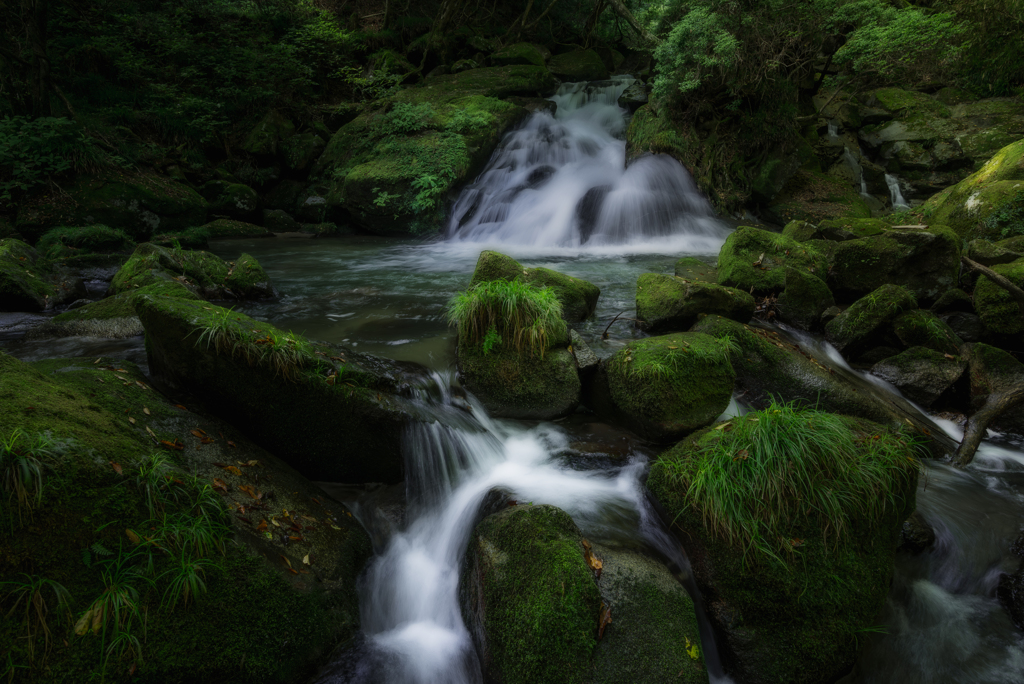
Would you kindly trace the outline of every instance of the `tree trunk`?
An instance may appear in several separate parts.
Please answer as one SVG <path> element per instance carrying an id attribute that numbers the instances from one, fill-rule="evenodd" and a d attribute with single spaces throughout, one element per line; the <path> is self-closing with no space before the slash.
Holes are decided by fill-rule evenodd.
<path id="1" fill-rule="evenodd" d="M 988 396 L 984 406 L 969 419 L 965 432 L 965 436 L 958 449 L 954 461 L 954 465 L 961 468 L 965 467 L 970 464 L 984 436 L 989 424 L 1006 411 L 1024 403 L 1024 386 L 1020 386 L 1001 393 L 993 393 Z"/>
<path id="2" fill-rule="evenodd" d="M 607 0 L 609 4 L 619 16 L 623 18 L 644 41 L 652 45 L 657 45 L 662 41 L 642 27 L 629 10 L 623 3 L 622 0 Z"/>

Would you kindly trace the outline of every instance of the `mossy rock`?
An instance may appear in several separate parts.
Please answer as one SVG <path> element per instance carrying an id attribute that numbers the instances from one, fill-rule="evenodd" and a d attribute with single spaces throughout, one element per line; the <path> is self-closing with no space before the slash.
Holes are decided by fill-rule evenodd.
<path id="1" fill-rule="evenodd" d="M 133 677 L 128 674 L 132 660 L 109 659 L 106 679 L 206 684 L 255 681 L 284 684 L 307 682 L 338 644 L 350 640 L 360 629 L 356 579 L 372 553 L 370 539 L 344 506 L 330 498 L 269 453 L 248 442 L 238 430 L 191 408 L 187 412 L 151 388 L 145 375 L 129 362 L 87 359 L 50 360 L 28 365 L 0 352 L 0 433 L 6 437 L 17 427 L 30 435 L 45 433 L 64 446 L 45 470 L 43 502 L 25 524 L 5 525 L 0 537 L 0 582 L 19 580 L 26 569 L 63 585 L 71 595 L 76 620 L 104 590 L 102 562 L 125 557 L 132 548 L 125 530 L 150 530 L 153 524 L 142 487 L 135 484 L 140 468 L 155 448 L 147 429 L 171 445 L 176 439 L 183 449 L 165 452 L 168 476 L 181 480 L 191 498 L 194 488 L 222 479 L 222 520 L 230 528 L 224 556 L 214 555 L 204 574 L 206 589 L 185 608 L 161 605 L 169 580 L 160 577 L 149 590 L 141 579 L 134 583 L 145 618 L 146 635 Z M 99 675 L 102 656 L 100 636 L 73 636 L 55 611 L 49 617 L 50 628 L 68 634 L 66 646 L 51 651 L 47 661 L 49 681 L 86 681 Z M 282 508 L 292 512 L 283 524 L 302 524 L 304 541 L 287 546 L 255 529 L 262 519 L 281 518 Z M 0 640 L 11 645 L 14 664 L 25 663 L 22 616 L 11 616 L 0 614 Z M 238 487 L 244 486 L 276 500 L 272 511 L 227 516 L 227 507 L 251 506 L 253 498 Z M 290 574 L 281 557 L 300 569 L 306 553 L 314 561 L 308 574 Z M 218 466 L 239 461 L 257 463 L 234 474 Z M 171 559 L 155 554 L 155 575 L 170 569 Z M 284 644 L 283 633 L 302 645 Z M 177 513 L 179 505 L 168 501 L 169 513 Z M 192 431 L 212 437 L 205 442 Z"/>
<path id="2" fill-rule="evenodd" d="M 548 68 L 553 75 L 564 81 L 577 82 L 606 80 L 609 76 L 608 69 L 595 50 L 578 50 L 553 56 L 549 59 Z"/>
<path id="3" fill-rule="evenodd" d="M 585 683 L 597 636 L 601 599 L 593 573 L 585 561 L 582 535 L 568 513 L 550 505 L 517 505 L 485 518 L 477 525 L 468 549 L 460 592 L 464 618 L 476 640 L 486 680 L 515 684 L 534 684 L 538 682 Z"/>
<path id="4" fill-rule="evenodd" d="M 546 62 L 544 54 L 532 43 L 520 42 L 505 47 L 490 56 L 490 63 L 495 66 L 530 65 L 544 67 Z"/>
<path id="5" fill-rule="evenodd" d="M 779 319 L 783 321 L 807 330 L 813 330 L 819 327 L 822 314 L 827 309 L 835 304 L 833 296 L 825 282 L 813 274 L 791 267 L 785 267 L 785 288 L 778 298 L 776 306 Z"/>
<path id="6" fill-rule="evenodd" d="M 252 219 L 258 216 L 261 208 L 261 202 L 258 194 L 251 187 L 241 184 L 215 180 L 207 183 L 201 189 L 203 195 L 209 202 L 209 213 L 213 215 L 231 218 L 238 220 Z"/>
<path id="7" fill-rule="evenodd" d="M 815 169 L 805 166 L 796 171 L 781 189 L 766 209 L 766 216 L 783 225 L 795 220 L 804 220 L 816 225 L 826 220 L 845 217 L 871 219 L 871 209 L 857 189 L 843 179 L 823 173 Z"/>
<path id="8" fill-rule="evenodd" d="M 746 323 L 752 318 L 755 306 L 754 298 L 749 294 L 740 290 L 715 284 L 695 282 L 689 283 L 679 277 L 660 274 L 644 274 L 637 280 L 636 309 L 640 327 L 648 332 L 680 332 L 688 330 L 702 315 L 715 314 Z"/>
<path id="9" fill-rule="evenodd" d="M 135 247 L 135 243 L 124 231 L 103 225 L 94 225 L 79 227 L 60 227 L 52 229 L 42 236 L 36 245 L 36 249 L 45 257 L 51 260 L 98 253 L 127 252 Z"/>
<path id="10" fill-rule="evenodd" d="M 119 294 L 156 284 L 174 281 L 181 283 L 205 299 L 255 299 L 275 296 L 267 275 L 255 258 L 243 253 L 236 262 L 226 262 L 215 255 L 201 251 L 172 250 L 150 243 L 144 243 L 137 247 L 132 256 L 114 276 L 109 289 L 109 294 Z"/>
<path id="11" fill-rule="evenodd" d="M 925 347 L 943 354 L 958 355 L 963 342 L 947 324 L 931 311 L 917 309 L 902 314 L 894 321 L 893 328 L 898 339 L 907 347 Z"/>
<path id="12" fill-rule="evenodd" d="M 826 337 L 839 351 L 849 358 L 856 357 L 860 353 L 881 344 L 892 335 L 893 322 L 903 313 L 918 308 L 916 298 L 905 288 L 895 285 L 883 285 L 870 294 L 858 300 L 826 325 Z"/>
<path id="13" fill-rule="evenodd" d="M 591 406 L 602 418 L 625 426 L 646 439 L 663 443 L 672 442 L 714 421 L 727 407 L 731 398 L 736 375 L 730 362 L 729 342 L 705 334 L 687 332 L 635 340 L 602 363 L 596 378 L 592 396 L 588 398 Z"/>
<path id="14" fill-rule="evenodd" d="M 998 241 L 994 244 L 997 248 L 1019 253 L 1024 253 L 1024 235 L 1020 235 Z"/>
<path id="15" fill-rule="evenodd" d="M 286 117 L 275 110 L 271 110 L 264 117 L 249 133 L 242 145 L 242 150 L 246 153 L 262 157 L 268 157 L 277 154 L 280 142 L 289 138 L 295 133 L 294 124 Z"/>
<path id="16" fill-rule="evenodd" d="M 149 173 L 118 171 L 106 171 L 100 174 L 79 176 L 74 183 L 64 188 L 64 192 L 39 195 L 24 202 L 19 209 L 17 224 L 19 230 L 30 242 L 35 242 L 52 226 L 101 224 L 122 230 L 135 241 L 143 241 L 156 233 L 177 231 L 206 223 L 207 202 L 191 187 L 164 177 Z"/>
<path id="17" fill-rule="evenodd" d="M 933 226 L 926 230 L 911 229 L 903 230 L 890 229 L 878 235 L 839 242 L 834 246 L 829 261 L 828 284 L 839 301 L 851 301 L 870 293 L 885 284 L 899 285 L 912 292 L 923 305 L 930 305 L 948 290 L 956 286 L 960 265 L 960 240 L 952 230 L 942 226 Z"/>
<path id="18" fill-rule="evenodd" d="M 118 294 L 69 310 L 56 316 L 41 326 L 30 331 L 27 337 L 34 339 L 65 337 L 95 337 L 113 339 L 141 336 L 145 332 L 134 308 L 139 297 L 150 295 L 162 295 L 192 300 L 200 299 L 194 292 L 181 283 L 173 280 L 166 280 Z"/>
<path id="19" fill-rule="evenodd" d="M 320 155 L 326 147 L 326 141 L 314 132 L 308 132 L 294 135 L 282 141 L 279 145 L 286 168 L 292 172 L 299 173 L 307 170 Z"/>
<path id="20" fill-rule="evenodd" d="M 708 680 L 701 645 L 698 623 L 691 598 L 682 584 L 664 565 L 639 552 L 594 543 L 592 551 L 603 565 L 598 583 L 603 603 L 609 608 L 612 619 L 595 648 L 588 681 L 594 684 L 636 684 L 640 682 L 680 682 L 688 684 L 706 684 Z M 687 646 L 695 647 L 691 656 Z"/>
<path id="21" fill-rule="evenodd" d="M 874 236 L 883 233 L 891 228 L 890 223 L 883 219 L 842 217 L 842 218 L 823 220 L 819 225 L 821 239 L 837 241 L 842 241 Z"/>
<path id="22" fill-rule="evenodd" d="M 799 170 L 804 167 L 815 168 L 818 164 L 813 149 L 809 143 L 801 137 L 795 140 L 796 148 L 787 154 L 783 154 L 778 151 L 769 155 L 756 171 L 751 180 L 751 190 L 753 198 L 762 205 L 771 203 L 780 193 Z"/>
<path id="23" fill-rule="evenodd" d="M 959 289 L 955 288 L 946 291 L 931 307 L 931 311 L 937 314 L 943 314 L 956 311 L 973 314 L 975 311 L 971 297 L 967 293 Z"/>
<path id="24" fill-rule="evenodd" d="M 735 392 L 743 394 L 743 401 L 755 409 L 767 408 L 772 402 L 793 403 L 803 407 L 816 407 L 822 410 L 888 423 L 893 421 L 893 416 L 884 405 L 875 400 L 840 374 L 832 372 L 807 354 L 801 352 L 776 332 L 749 325 L 745 325 L 717 316 L 708 316 L 696 324 L 691 330 L 716 337 L 730 337 L 740 348 L 730 354 L 730 360 L 736 374 Z"/>
<path id="25" fill-rule="evenodd" d="M 0 311 L 41 311 L 51 307 L 57 293 L 52 280 L 52 274 L 49 264 L 39 256 L 38 252 L 25 243 L 14 239 L 2 239 L 0 243 Z"/>
<path id="26" fill-rule="evenodd" d="M 837 546 L 831 535 L 823 538 L 819 521 L 811 517 L 793 520 L 783 538 L 793 540 L 793 552 L 781 554 L 781 562 L 752 557 L 738 544 L 706 527 L 705 512 L 690 504 L 666 463 L 684 461 L 694 452 L 722 437 L 720 432 L 709 428 L 693 435 L 662 454 L 652 468 L 647 487 L 665 509 L 672 530 L 685 547 L 720 648 L 731 665 L 729 673 L 739 681 L 761 684 L 780 682 L 811 684 L 836 680 L 851 668 L 860 650 L 858 636 L 875 625 L 889 593 L 900 526 L 915 506 L 916 475 L 905 479 L 892 494 L 898 505 L 884 507 L 882 519 L 872 524 L 860 519 L 846 534 L 844 544 Z M 888 432 L 883 426 L 850 418 L 843 420 L 852 432 L 865 440 Z M 753 452 L 748 460 L 734 460 L 735 468 L 750 467 L 757 457 Z"/>
<path id="27" fill-rule="evenodd" d="M 970 344 L 967 356 L 969 367 L 970 409 L 975 411 L 983 407 L 990 394 L 1006 392 L 1024 384 L 1024 365 L 1009 353 L 997 347 L 982 343 Z M 993 422 L 993 428 L 1024 435 L 1024 406 L 1018 406 L 1005 412 Z"/>
<path id="28" fill-rule="evenodd" d="M 817 276 L 824 275 L 827 269 L 827 260 L 816 246 L 798 242 L 786 236 L 757 228 L 743 226 L 730 234 L 719 253 L 718 268 L 718 284 L 736 288 L 762 295 L 778 292 L 785 287 L 786 267 L 794 268 Z"/>
<path id="29" fill-rule="evenodd" d="M 481 401 L 491 415 L 504 418 L 548 420 L 563 417 L 573 412 L 580 402 L 581 384 L 574 355 L 567 349 L 567 339 L 546 350 L 543 359 L 502 346 L 486 354 L 481 348 L 472 348 L 460 342 L 457 353 L 460 382 Z"/>
<path id="30" fill-rule="evenodd" d="M 686 281 L 710 283 L 717 283 L 717 268 L 695 257 L 684 257 L 676 262 L 674 269 L 674 275 L 681 278 Z"/>
<path id="31" fill-rule="evenodd" d="M 797 242 L 804 242 L 816 239 L 824 239 L 823 233 L 818 226 L 803 220 L 796 220 L 788 223 L 783 227 L 782 234 L 786 237 L 794 240 Z"/>
<path id="32" fill-rule="evenodd" d="M 997 245 L 987 240 L 981 239 L 975 239 L 968 243 L 965 256 L 970 259 L 985 266 L 1010 263 L 1024 257 L 1024 239 L 1019 240 L 1019 244 L 1011 239 L 1006 241 L 1007 245 Z"/>
<path id="33" fill-rule="evenodd" d="M 929 408 L 958 381 L 967 367 L 966 360 L 948 355 L 930 348 L 914 346 L 899 354 L 876 363 L 870 372 L 895 386 L 904 396 L 925 408 Z"/>
<path id="34" fill-rule="evenodd" d="M 273 235 L 267 228 L 246 222 L 228 219 L 218 219 L 202 226 L 211 240 L 251 238 L 273 237 Z"/>
<path id="35" fill-rule="evenodd" d="M 974 292 L 974 306 L 988 330 L 998 336 L 1015 337 L 1019 340 L 1024 333 L 1024 318 L 1017 303 L 1007 291 L 992 282 L 984 275 L 978 279 Z M 1019 259 L 1011 263 L 992 266 L 993 271 L 1009 280 L 1019 288 L 1024 288 L 1024 259 Z"/>
<path id="36" fill-rule="evenodd" d="M 207 303 L 165 296 L 149 295 L 138 298 L 134 306 L 146 330 L 146 350 L 152 375 L 170 387 L 193 392 L 202 396 L 219 414 L 311 479 L 334 482 L 399 482 L 403 477 L 401 436 L 410 419 L 397 393 L 404 374 L 421 372 L 415 364 L 398 364 L 329 345 L 314 345 L 300 336 L 284 333 L 273 326 Z"/>
<path id="37" fill-rule="evenodd" d="M 601 289 L 587 281 L 543 267 L 525 268 L 516 260 L 506 255 L 490 250 L 483 250 L 479 257 L 469 284 L 470 288 L 479 283 L 502 279 L 510 281 L 518 280 L 540 288 L 546 287 L 551 289 L 562 305 L 562 317 L 571 325 L 581 322 L 594 314 Z"/>

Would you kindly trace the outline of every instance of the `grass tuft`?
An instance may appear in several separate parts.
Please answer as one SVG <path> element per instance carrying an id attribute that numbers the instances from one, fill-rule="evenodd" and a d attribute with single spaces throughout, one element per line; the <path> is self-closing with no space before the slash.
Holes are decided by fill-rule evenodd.
<path id="1" fill-rule="evenodd" d="M 901 485 L 919 469 L 918 443 L 900 432 L 870 432 L 878 428 L 851 418 L 774 402 L 769 408 L 727 421 L 700 436 L 682 460 L 661 459 L 654 467 L 665 468 L 670 479 L 685 489 L 685 500 L 702 513 L 706 530 L 743 547 L 745 556 L 760 554 L 779 562 L 798 545 L 790 537 L 796 525 L 818 527 L 824 539 L 837 546 L 848 540 L 850 529 L 859 522 L 876 523 L 899 504 Z"/>
<path id="2" fill-rule="evenodd" d="M 449 322 L 457 328 L 460 342 L 474 347 L 483 346 L 489 341 L 488 351 L 497 340 L 520 354 L 527 353 L 542 358 L 553 341 L 565 338 L 568 333 L 567 326 L 562 316 L 562 305 L 550 288 L 539 288 L 517 281 L 495 280 L 482 282 L 455 296 L 449 303 L 447 313 Z"/>

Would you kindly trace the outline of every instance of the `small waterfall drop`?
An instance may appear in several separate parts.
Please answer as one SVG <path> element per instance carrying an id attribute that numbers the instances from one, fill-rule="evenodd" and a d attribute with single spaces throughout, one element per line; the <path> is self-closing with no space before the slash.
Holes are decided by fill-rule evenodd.
<path id="1" fill-rule="evenodd" d="M 885 174 L 885 180 L 890 192 L 892 205 L 895 210 L 902 210 L 911 209 L 910 205 L 903 197 L 898 180 L 895 176 L 889 174 Z"/>
<path id="2" fill-rule="evenodd" d="M 856 156 L 850 151 L 849 147 L 844 147 L 844 151 L 843 156 L 845 161 L 855 175 L 855 179 L 859 182 L 861 195 L 866 198 L 871 197 L 868 191 L 863 169 Z"/>
<path id="3" fill-rule="evenodd" d="M 617 105 L 618 96 L 635 80 L 620 76 L 610 81 L 564 84 L 551 99 L 557 106 L 554 114 L 543 110 L 532 115 L 522 128 L 508 134 L 478 179 L 463 190 L 453 207 L 446 233 L 448 242 L 510 245 L 529 248 L 595 248 L 656 243 L 662 249 L 668 242 L 676 251 L 717 252 L 728 231 L 714 216 L 713 209 L 682 165 L 667 155 L 645 155 L 626 165 L 624 136 L 628 112 Z"/>
<path id="4" fill-rule="evenodd" d="M 838 139 L 838 123 L 834 121 L 830 120 L 827 125 L 827 135 L 830 140 Z"/>

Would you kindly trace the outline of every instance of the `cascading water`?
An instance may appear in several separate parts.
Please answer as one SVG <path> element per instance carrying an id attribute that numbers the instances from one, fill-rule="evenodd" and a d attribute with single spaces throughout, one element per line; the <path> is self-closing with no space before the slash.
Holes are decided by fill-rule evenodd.
<path id="1" fill-rule="evenodd" d="M 626 165 L 624 136 L 627 112 L 617 105 L 618 98 L 634 79 L 621 77 L 608 82 L 564 84 L 552 99 L 557 107 L 554 114 L 543 110 L 532 115 L 525 125 L 507 136 L 480 177 L 463 191 L 453 208 L 446 234 L 447 241 L 532 247 L 585 248 L 656 243 L 659 251 L 670 245 L 679 252 L 716 252 L 727 234 L 706 198 L 700 194 L 688 172 L 676 161 L 666 155 L 645 155 Z"/>
<path id="2" fill-rule="evenodd" d="M 844 151 L 843 155 L 844 159 L 853 172 L 860 186 L 860 194 L 865 197 L 870 197 L 867 187 L 866 180 L 864 176 L 863 169 L 856 156 L 852 153 L 848 147 L 844 147 Z"/>
<path id="3" fill-rule="evenodd" d="M 897 210 L 905 210 L 911 208 L 904 198 L 902 194 L 898 179 L 894 176 L 889 174 L 885 174 L 885 180 L 890 192 L 892 204 L 893 208 Z"/>

